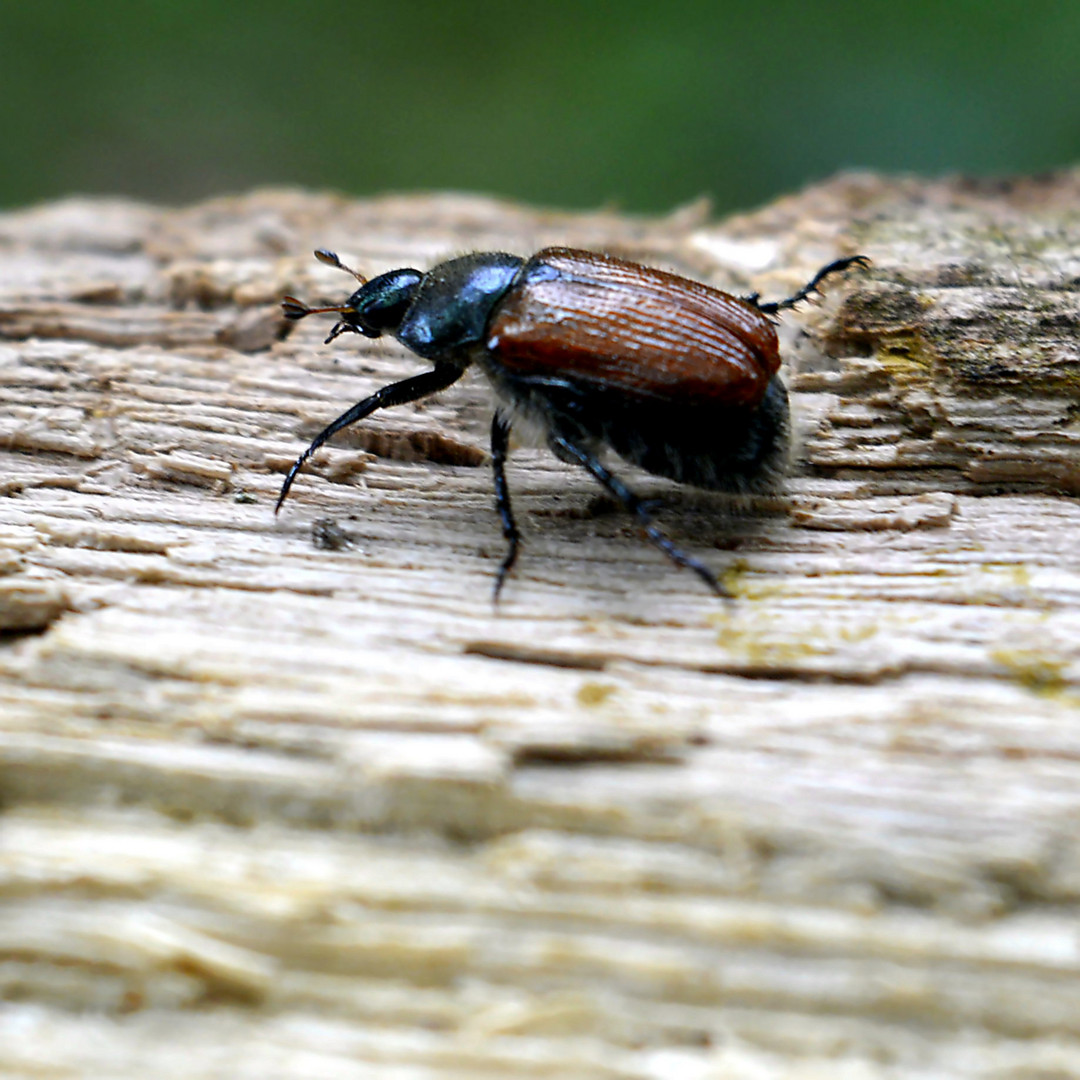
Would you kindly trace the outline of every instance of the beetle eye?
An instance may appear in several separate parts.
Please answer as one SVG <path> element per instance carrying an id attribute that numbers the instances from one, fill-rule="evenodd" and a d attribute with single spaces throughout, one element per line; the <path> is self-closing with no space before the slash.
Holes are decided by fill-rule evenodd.
<path id="1" fill-rule="evenodd" d="M 399 300 L 395 302 L 385 302 L 370 304 L 356 313 L 366 327 L 378 332 L 395 328 L 399 325 L 408 307 L 408 300 Z"/>

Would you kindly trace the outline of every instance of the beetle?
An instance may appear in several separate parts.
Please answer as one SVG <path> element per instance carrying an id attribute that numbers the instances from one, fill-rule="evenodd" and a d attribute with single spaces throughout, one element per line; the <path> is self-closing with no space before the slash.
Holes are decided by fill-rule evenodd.
<path id="1" fill-rule="evenodd" d="M 707 566 L 681 551 L 656 525 L 649 506 L 600 460 L 604 448 L 653 474 L 705 489 L 746 492 L 772 485 L 784 469 L 789 431 L 789 411 L 773 317 L 807 299 L 827 277 L 870 262 L 860 255 L 834 260 L 787 300 L 761 303 L 758 294 L 738 297 L 684 277 L 603 254 L 552 246 L 527 258 L 500 252 L 472 253 L 443 262 L 426 272 L 411 268 L 391 270 L 369 280 L 324 248 L 314 252 L 318 260 L 352 274 L 360 285 L 341 306 L 311 307 L 290 295 L 281 302 L 287 320 L 328 313 L 339 316 L 325 343 L 348 331 L 375 339 L 387 333 L 432 365 L 432 369 L 383 387 L 340 415 L 314 438 L 286 474 L 274 512 L 281 508 L 301 467 L 332 435 L 379 410 L 411 402 L 450 387 L 474 364 L 488 377 L 498 397 L 490 432 L 496 506 L 507 546 L 493 586 L 496 601 L 518 555 L 521 541 L 504 472 L 512 424 L 521 419 L 541 427 L 554 454 L 585 469 L 634 517 L 649 539 L 676 564 L 692 571 L 719 596 L 730 595 Z"/>

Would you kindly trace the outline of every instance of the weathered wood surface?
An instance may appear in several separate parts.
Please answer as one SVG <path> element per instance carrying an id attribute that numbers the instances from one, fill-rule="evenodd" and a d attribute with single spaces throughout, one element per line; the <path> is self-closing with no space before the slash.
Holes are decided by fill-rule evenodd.
<path id="1" fill-rule="evenodd" d="M 21 1077 L 768 1077 L 1080 1076 L 1080 228 L 1080 173 L 995 187 L 844 177 L 742 218 L 713 224 L 698 207 L 658 220 L 545 213 L 464 197 L 367 200 L 273 191 L 176 210 L 79 199 L 0 216 L 0 795 L 0 1074 Z M 478 379 L 425 403 L 377 415 L 320 454 L 278 520 L 271 511 L 282 471 L 313 433 L 352 401 L 419 366 L 396 345 L 346 337 L 325 348 L 314 324 L 279 342 L 279 295 L 340 297 L 349 279 L 311 261 L 311 248 L 328 244 L 373 271 L 475 249 L 526 251 L 554 242 L 608 249 L 771 298 L 840 253 L 866 252 L 874 268 L 833 284 L 825 301 L 785 320 L 786 353 L 802 437 L 787 494 L 745 509 L 639 476 L 672 536 L 721 571 L 738 600 L 727 608 L 642 541 L 585 478 L 538 449 L 516 452 L 509 474 L 527 544 L 497 614 L 489 594 L 502 547 L 484 454 L 488 399 Z"/>

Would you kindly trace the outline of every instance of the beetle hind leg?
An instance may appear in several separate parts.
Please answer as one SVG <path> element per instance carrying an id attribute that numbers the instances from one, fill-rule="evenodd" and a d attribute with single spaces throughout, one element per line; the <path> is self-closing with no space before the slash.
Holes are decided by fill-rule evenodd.
<path id="1" fill-rule="evenodd" d="M 605 467 L 595 455 L 564 436 L 553 432 L 549 437 L 553 451 L 564 460 L 578 464 L 584 468 L 620 502 L 629 513 L 633 515 L 649 540 L 677 565 L 692 571 L 716 594 L 725 599 L 732 599 L 732 595 L 721 583 L 707 566 L 682 551 L 666 536 L 652 518 L 649 503 L 639 497 L 621 480 Z"/>
<path id="2" fill-rule="evenodd" d="M 870 265 L 870 261 L 866 256 L 859 255 L 836 260 L 819 270 L 809 282 L 790 297 L 780 301 L 760 303 L 756 293 L 746 298 L 757 306 L 760 311 L 766 314 L 773 314 L 793 308 L 818 290 L 818 286 L 828 277 L 841 272 L 854 265 L 864 269 Z"/>
<path id="3" fill-rule="evenodd" d="M 491 449 L 496 505 L 502 525 L 503 536 L 508 543 L 508 548 L 497 573 L 492 602 L 497 604 L 504 583 L 517 559 L 520 542 L 520 535 L 513 515 L 511 501 L 505 473 L 505 468 L 511 423 L 497 412 L 493 417 L 491 432 Z"/>

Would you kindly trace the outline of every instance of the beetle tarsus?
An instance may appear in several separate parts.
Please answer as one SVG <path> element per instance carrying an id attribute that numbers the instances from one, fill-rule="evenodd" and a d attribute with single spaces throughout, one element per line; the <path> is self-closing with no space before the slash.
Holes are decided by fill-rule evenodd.
<path id="1" fill-rule="evenodd" d="M 344 428 L 365 418 L 378 409 L 392 407 L 413 401 L 444 389 L 462 376 L 463 369 L 450 364 L 439 364 L 434 369 L 386 386 L 356 404 L 337 418 L 319 433 L 293 464 L 286 475 L 275 508 L 275 515 L 279 512 L 299 471 L 308 459 L 335 434 Z"/>
<path id="2" fill-rule="evenodd" d="M 491 436 L 491 447 L 496 505 L 502 525 L 503 536 L 509 544 L 496 576 L 492 602 L 497 605 L 505 580 L 516 562 L 520 543 L 520 535 L 513 515 L 510 495 L 505 473 L 505 468 L 511 423 L 496 411 L 492 419 Z"/>
<path id="3" fill-rule="evenodd" d="M 819 291 L 819 286 L 827 277 L 844 271 L 852 266 L 867 267 L 871 264 L 867 256 L 857 255 L 836 260 L 819 270 L 809 282 L 789 298 L 779 301 L 764 303 L 757 303 L 756 294 L 751 294 L 760 311 L 766 314 L 775 314 L 782 311 L 792 309 L 815 293 Z"/>
<path id="4" fill-rule="evenodd" d="M 553 433 L 550 438 L 553 450 L 564 460 L 575 462 L 584 468 L 620 502 L 629 513 L 633 515 L 649 540 L 677 565 L 693 572 L 719 597 L 729 600 L 733 597 L 707 566 L 685 553 L 672 542 L 655 523 L 649 510 L 649 504 L 638 496 L 620 479 L 603 465 L 596 456 L 563 435 Z"/>

